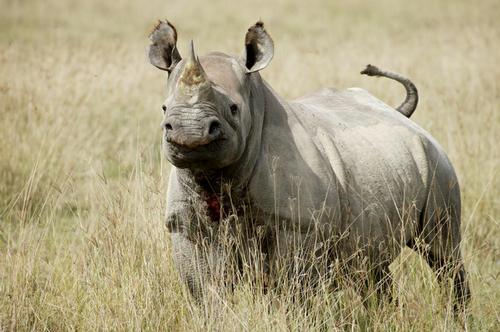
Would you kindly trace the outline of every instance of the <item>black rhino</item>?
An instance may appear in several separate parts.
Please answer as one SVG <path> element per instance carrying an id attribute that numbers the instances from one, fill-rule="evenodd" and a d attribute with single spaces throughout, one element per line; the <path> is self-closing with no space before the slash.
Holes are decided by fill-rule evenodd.
<path id="1" fill-rule="evenodd" d="M 435 271 L 453 271 L 455 296 L 458 304 L 466 303 L 470 295 L 460 251 L 460 189 L 454 170 L 442 147 L 424 130 L 409 119 L 418 101 L 417 90 L 410 80 L 369 65 L 363 74 L 392 77 L 404 84 L 408 93 L 405 101 L 396 111 L 363 89 L 351 88 L 344 90 L 324 89 L 292 101 L 283 100 L 258 74 L 273 59 L 274 43 L 260 21 L 249 28 L 245 40 L 245 49 L 241 57 L 215 52 L 197 58 L 192 42 L 189 55 L 183 60 L 176 47 L 177 31 L 168 21 L 161 21 L 150 35 L 149 58 L 153 65 L 168 72 L 167 97 L 163 105 L 164 151 L 172 166 L 168 187 L 167 206 L 167 224 L 172 240 L 173 258 L 180 275 L 195 296 L 201 296 L 206 279 L 217 272 L 216 262 L 226 255 L 216 235 L 222 224 L 243 227 L 248 234 L 259 233 L 258 249 L 265 264 L 263 271 L 272 270 L 281 260 L 303 265 L 303 269 L 289 268 L 288 272 L 326 273 L 318 266 L 311 268 L 307 258 L 326 256 L 328 261 L 343 260 L 347 266 L 356 266 L 362 262 L 371 261 L 373 275 L 382 290 L 387 289 L 390 279 L 388 267 L 404 246 L 416 247 Z M 250 234 L 240 246 L 250 245 Z M 324 243 L 334 243 L 335 251 Z"/>

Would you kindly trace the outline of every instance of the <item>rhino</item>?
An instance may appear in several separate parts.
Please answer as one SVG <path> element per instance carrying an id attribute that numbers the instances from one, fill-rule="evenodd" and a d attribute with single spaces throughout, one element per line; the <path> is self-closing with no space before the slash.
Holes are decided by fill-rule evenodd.
<path id="1" fill-rule="evenodd" d="M 444 150 L 432 136 L 410 119 L 418 103 L 417 89 L 411 81 L 399 75 L 369 65 L 362 74 L 386 77 L 402 82 L 407 92 L 406 100 L 396 110 L 361 88 L 336 89 L 326 88 L 291 101 L 283 99 L 258 73 L 271 63 L 275 45 L 260 20 L 246 31 L 243 54 L 237 57 L 216 51 L 197 57 L 192 40 L 187 57 L 181 57 L 177 47 L 177 30 L 166 20 L 158 23 L 150 35 L 149 58 L 152 65 L 168 73 L 166 99 L 163 104 L 163 152 L 172 166 L 168 182 L 166 222 L 171 239 L 173 261 L 180 276 L 195 297 L 202 296 L 208 280 L 220 272 L 215 263 L 228 255 L 228 248 L 221 245 L 221 229 L 244 229 L 244 235 L 236 245 L 243 253 L 248 245 L 257 247 L 263 262 L 263 274 L 280 268 L 291 276 L 329 273 L 332 262 L 341 262 L 353 271 L 366 262 L 371 262 L 370 274 L 383 294 L 391 291 L 389 266 L 406 246 L 419 252 L 439 276 L 452 276 L 455 301 L 462 309 L 469 300 L 470 292 L 460 250 L 460 222 L 461 204 L 459 184 L 453 167 Z M 321 256 L 326 257 L 324 265 L 310 263 Z"/>

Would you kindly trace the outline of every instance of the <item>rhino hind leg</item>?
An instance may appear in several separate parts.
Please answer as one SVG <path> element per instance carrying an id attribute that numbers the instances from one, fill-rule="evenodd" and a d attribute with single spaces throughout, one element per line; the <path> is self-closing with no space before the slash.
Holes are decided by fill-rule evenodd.
<path id="1" fill-rule="evenodd" d="M 420 233 L 418 237 L 419 241 L 410 241 L 407 245 L 422 255 L 436 275 L 439 283 L 442 287 L 446 287 L 451 278 L 453 282 L 453 292 L 454 300 L 453 305 L 455 315 L 466 313 L 471 296 L 467 275 L 460 250 L 461 239 L 460 228 L 460 199 L 458 186 L 448 191 L 448 195 L 442 195 L 442 192 L 434 191 L 430 196 L 427 204 L 421 216 L 420 227 Z"/>
<path id="2" fill-rule="evenodd" d="M 450 277 L 453 283 L 454 302 L 453 304 L 454 313 L 458 314 L 466 312 L 471 296 L 469 285 L 468 286 L 467 274 L 460 256 L 451 258 L 443 257 L 430 252 L 424 256 L 430 266 L 436 274 L 440 284 L 445 287 Z"/>
<path id="3" fill-rule="evenodd" d="M 416 246 L 413 242 L 409 246 L 417 252 L 422 255 L 436 275 L 439 284 L 443 287 L 447 287 L 448 280 L 452 277 L 453 285 L 453 291 L 454 299 L 453 308 L 455 316 L 466 312 L 468 308 L 471 297 L 471 294 L 467 278 L 467 274 L 461 257 L 448 258 L 438 255 L 436 255 L 431 251 L 422 250 L 421 246 Z"/>

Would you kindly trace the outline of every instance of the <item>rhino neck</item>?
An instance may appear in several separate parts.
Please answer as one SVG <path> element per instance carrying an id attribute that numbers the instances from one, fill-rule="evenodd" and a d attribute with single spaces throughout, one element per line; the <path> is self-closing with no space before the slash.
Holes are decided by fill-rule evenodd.
<path id="1" fill-rule="evenodd" d="M 262 129 L 267 108 L 267 99 L 269 95 L 267 86 L 258 73 L 254 73 L 249 77 L 251 86 L 250 91 L 250 110 L 252 114 L 252 122 L 250 130 L 246 138 L 246 143 L 244 152 L 238 161 L 222 170 L 222 174 L 224 179 L 231 181 L 232 185 L 239 189 L 246 188 L 253 174 L 260 153 L 262 138 Z"/>

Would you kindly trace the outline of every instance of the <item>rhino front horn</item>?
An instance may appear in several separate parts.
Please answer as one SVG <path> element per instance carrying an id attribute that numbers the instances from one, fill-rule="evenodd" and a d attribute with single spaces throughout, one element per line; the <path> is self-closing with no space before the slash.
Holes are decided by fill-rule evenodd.
<path id="1" fill-rule="evenodd" d="M 195 53 L 194 48 L 194 44 L 192 39 L 190 45 L 190 50 L 188 58 L 186 60 L 181 77 L 181 81 L 184 85 L 191 86 L 195 86 L 200 87 L 209 84 L 206 74 L 203 69 L 200 63 L 198 58 Z"/>

